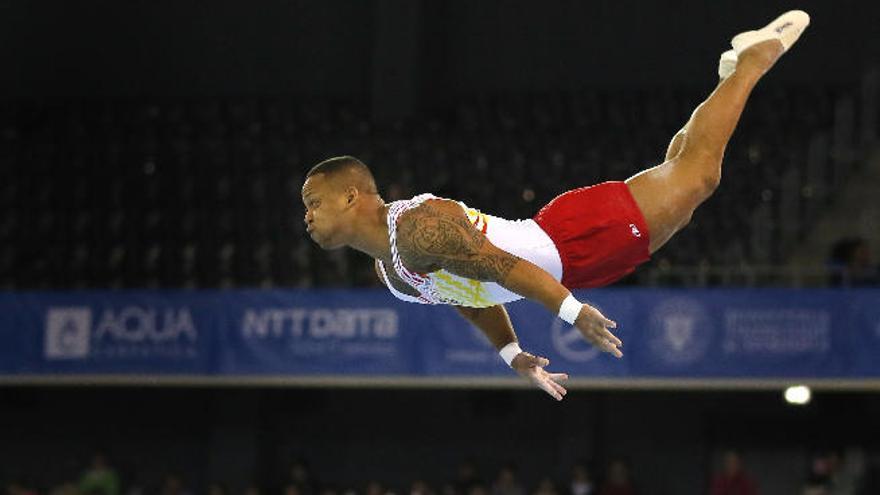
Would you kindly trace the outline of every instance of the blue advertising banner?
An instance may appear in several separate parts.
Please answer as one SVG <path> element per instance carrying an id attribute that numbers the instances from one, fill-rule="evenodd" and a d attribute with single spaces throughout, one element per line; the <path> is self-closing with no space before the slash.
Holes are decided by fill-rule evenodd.
<path id="1" fill-rule="evenodd" d="M 451 308 L 402 303 L 380 290 L 243 290 L 235 291 L 116 291 L 0 293 L 0 376 L 101 376 L 164 375 L 210 377 L 407 377 L 411 378 L 510 377 L 511 373 L 486 339 Z M 855 379 L 880 378 L 880 290 L 810 290 L 764 289 L 736 290 L 604 289 L 581 292 L 577 295 L 619 323 L 616 333 L 624 342 L 624 359 L 616 359 L 590 346 L 575 329 L 529 301 L 507 305 L 524 349 L 550 358 L 552 370 L 568 372 L 573 378 L 629 379 L 642 378 L 764 379 L 801 377 Z"/>

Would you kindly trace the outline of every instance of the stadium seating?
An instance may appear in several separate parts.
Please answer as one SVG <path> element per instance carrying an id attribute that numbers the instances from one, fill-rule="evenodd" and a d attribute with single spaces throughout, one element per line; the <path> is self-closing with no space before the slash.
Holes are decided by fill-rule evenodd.
<path id="1" fill-rule="evenodd" d="M 339 154 L 354 154 L 374 168 L 386 201 L 428 191 L 462 200 L 491 214 L 525 218 L 564 189 L 609 180 L 620 180 L 661 161 L 670 138 L 682 125 L 706 91 L 597 89 L 566 93 L 461 97 L 448 111 L 427 112 L 406 122 L 383 126 L 372 124 L 367 107 L 354 103 L 293 99 L 247 98 L 153 101 L 57 101 L 4 103 L 0 110 L 0 209 L 0 287 L 8 289 L 42 288 L 360 286 L 376 284 L 367 259 L 355 252 L 323 252 L 312 246 L 304 232 L 299 194 L 304 173 L 319 160 Z M 827 199 L 823 185 L 841 180 L 829 143 L 839 124 L 838 102 L 853 97 L 844 89 L 803 87 L 758 91 L 728 149 L 721 188 L 654 262 L 670 266 L 768 264 L 783 262 L 793 240 L 805 233 Z"/>

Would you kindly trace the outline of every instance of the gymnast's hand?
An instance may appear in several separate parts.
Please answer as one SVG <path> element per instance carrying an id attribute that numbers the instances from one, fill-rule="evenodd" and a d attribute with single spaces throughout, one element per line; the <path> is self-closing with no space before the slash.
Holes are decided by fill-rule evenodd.
<path id="1" fill-rule="evenodd" d="M 623 355 L 619 348 L 623 345 L 622 341 L 609 331 L 608 328 L 616 328 L 616 323 L 603 315 L 595 308 L 587 304 L 584 304 L 577 319 L 575 321 L 575 325 L 586 339 L 595 346 L 602 350 L 611 354 L 620 359 Z"/>
<path id="2" fill-rule="evenodd" d="M 510 366 L 521 376 L 526 378 L 538 387 L 546 392 L 558 401 L 562 400 L 568 391 L 559 383 L 568 379 L 568 375 L 564 373 L 549 373 L 544 368 L 549 365 L 549 360 L 543 357 L 535 356 L 527 352 L 520 352 L 511 362 Z"/>

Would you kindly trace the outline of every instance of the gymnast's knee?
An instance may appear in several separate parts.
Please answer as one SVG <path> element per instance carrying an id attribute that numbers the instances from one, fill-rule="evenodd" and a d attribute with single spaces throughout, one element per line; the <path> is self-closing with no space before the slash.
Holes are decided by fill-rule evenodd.
<path id="1" fill-rule="evenodd" d="M 702 177 L 703 193 L 707 199 L 709 197 L 718 189 L 721 179 L 721 168 L 719 162 L 719 166 L 713 168 Z"/>
<path id="2" fill-rule="evenodd" d="M 682 217 L 680 222 L 676 228 L 676 232 L 679 231 L 688 225 L 691 221 L 695 210 L 693 209 L 688 209 Z"/>
<path id="3" fill-rule="evenodd" d="M 676 158 L 677 165 L 683 177 L 698 203 L 703 201 L 712 195 L 720 184 L 721 178 L 721 165 L 722 155 L 712 152 L 702 152 L 700 153 L 690 153 L 686 155 L 683 153 Z"/>

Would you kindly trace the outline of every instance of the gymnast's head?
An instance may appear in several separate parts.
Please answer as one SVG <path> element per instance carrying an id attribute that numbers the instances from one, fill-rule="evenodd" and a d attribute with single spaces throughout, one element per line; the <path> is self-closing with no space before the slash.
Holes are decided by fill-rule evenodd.
<path id="1" fill-rule="evenodd" d="M 374 177 L 369 168 L 362 161 L 350 156 L 341 156 L 328 159 L 317 164 L 307 174 L 302 189 L 302 199 L 306 209 L 304 220 L 310 237 L 324 249 L 334 249 L 346 245 L 351 237 L 358 219 L 364 220 L 362 215 L 374 210 L 384 204 L 378 192 Z"/>

